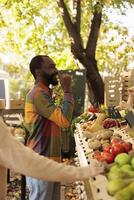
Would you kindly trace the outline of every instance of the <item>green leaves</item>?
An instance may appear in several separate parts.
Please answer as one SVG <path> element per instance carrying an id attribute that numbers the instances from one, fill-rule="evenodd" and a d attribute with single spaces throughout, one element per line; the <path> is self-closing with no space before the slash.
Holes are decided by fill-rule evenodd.
<path id="1" fill-rule="evenodd" d="M 0 33 L 2 37 L 0 39 L 0 60 L 3 61 L 4 55 L 15 55 L 15 60 L 11 59 L 11 64 L 5 65 L 4 61 L 1 66 L 4 65 L 5 70 L 10 72 L 10 76 L 14 84 L 19 90 L 23 90 L 18 86 L 21 84 L 16 84 L 15 80 L 13 80 L 14 76 L 19 79 L 20 78 L 20 74 L 25 72 L 25 81 L 20 80 L 24 82 L 30 79 L 31 82 L 28 66 L 32 57 L 37 54 L 49 54 L 55 61 L 59 69 L 75 69 L 79 67 L 79 62 L 74 59 L 70 49 L 70 39 L 63 22 L 59 8 L 56 1 L 50 0 L 22 0 L 24 1 L 16 0 L 0 0 Z M 81 0 L 81 35 L 85 47 L 87 42 L 94 10 L 97 9 L 98 12 L 102 11 L 105 15 L 103 15 L 103 19 L 101 27 L 101 31 L 98 40 L 96 56 L 98 62 L 98 66 L 100 70 L 114 71 L 118 72 L 125 68 L 133 58 L 128 54 L 133 52 L 132 41 L 128 36 L 127 29 L 116 26 L 109 22 L 106 11 L 109 7 L 120 8 L 120 11 L 125 12 L 125 11 L 121 6 L 127 6 L 126 2 L 134 5 L 132 0 Z M 72 20 L 74 15 L 73 5 L 70 0 L 66 0 L 67 5 Z M 94 5 L 98 2 L 97 6 Z M 115 33 L 112 36 L 111 33 Z"/>

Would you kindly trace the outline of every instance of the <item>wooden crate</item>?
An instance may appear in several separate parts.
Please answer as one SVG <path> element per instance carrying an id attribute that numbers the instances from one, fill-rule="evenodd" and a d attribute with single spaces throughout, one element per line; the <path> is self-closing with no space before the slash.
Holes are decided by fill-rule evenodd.
<path id="1" fill-rule="evenodd" d="M 121 88 L 120 82 L 120 78 L 119 77 L 115 77 L 109 76 L 107 77 L 105 77 L 104 80 L 105 89 L 104 92 L 104 103 L 106 106 L 110 106 L 114 105 L 115 106 L 119 105 L 120 100 L 121 96 L 120 88 Z"/>
<path id="2" fill-rule="evenodd" d="M 24 115 L 24 109 L 20 109 L 16 108 L 18 109 L 0 109 L 0 116 L 5 123 L 9 126 L 16 127 L 20 127 L 22 125 L 24 118 L 23 119 Z"/>
<path id="3" fill-rule="evenodd" d="M 122 100 L 127 101 L 128 97 L 128 88 L 132 86 L 134 86 L 134 70 L 131 70 L 127 72 L 123 72 L 121 75 L 122 87 Z"/>
<path id="4" fill-rule="evenodd" d="M 16 100 L 10 100 L 10 108 L 13 109 L 23 109 L 24 107 L 24 102 L 25 104 L 24 100 L 20 99 Z"/>
<path id="5" fill-rule="evenodd" d="M 1 98 L 0 103 L 0 109 L 5 109 L 6 104 L 4 99 L 3 101 Z"/>

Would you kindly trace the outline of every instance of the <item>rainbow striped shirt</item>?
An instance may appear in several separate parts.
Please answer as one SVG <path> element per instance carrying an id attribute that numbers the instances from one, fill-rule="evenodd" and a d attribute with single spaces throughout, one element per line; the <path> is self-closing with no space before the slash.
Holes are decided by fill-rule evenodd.
<path id="1" fill-rule="evenodd" d="M 65 128 L 69 127 L 70 121 L 71 121 L 74 104 L 74 100 L 72 94 L 68 93 L 64 94 L 63 104 L 61 108 L 55 105 L 52 99 L 52 97 L 50 89 L 45 85 L 41 82 L 38 82 L 29 92 L 26 97 L 25 108 L 25 125 L 30 134 L 27 142 L 27 146 L 31 148 L 36 152 L 40 154 L 50 158 L 57 161 L 60 161 L 61 157 L 61 133 L 60 129 L 61 127 Z"/>

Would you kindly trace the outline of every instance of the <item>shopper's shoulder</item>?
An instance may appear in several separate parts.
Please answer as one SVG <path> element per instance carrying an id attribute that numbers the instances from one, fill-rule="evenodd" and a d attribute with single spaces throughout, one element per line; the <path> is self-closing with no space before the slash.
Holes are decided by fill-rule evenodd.
<path id="1" fill-rule="evenodd" d="M 26 95 L 26 99 L 25 97 L 26 101 L 30 101 L 29 100 L 34 98 L 35 94 L 37 94 L 37 92 L 38 90 L 34 87 L 29 91 L 28 92 Z"/>
<path id="2" fill-rule="evenodd" d="M 43 95 L 50 96 L 50 93 L 47 88 L 43 88 L 38 85 L 35 85 L 27 94 L 26 96 L 28 100 L 30 98 L 31 99 L 36 98 L 38 95 L 38 97 Z"/>

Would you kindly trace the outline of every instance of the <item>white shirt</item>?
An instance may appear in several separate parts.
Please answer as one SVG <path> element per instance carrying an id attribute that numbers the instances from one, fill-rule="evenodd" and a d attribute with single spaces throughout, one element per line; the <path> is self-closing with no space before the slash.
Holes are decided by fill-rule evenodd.
<path id="1" fill-rule="evenodd" d="M 62 163 L 58 163 L 42 156 L 41 156 L 36 153 L 31 149 L 25 146 L 21 143 L 13 136 L 12 136 L 7 127 L 0 119 L 0 199 L 5 200 L 6 198 L 6 168 L 8 168 L 25 175 L 49 181 L 70 181 L 83 180 L 88 179 L 91 173 L 91 172 L 88 166 L 86 167 L 80 167 L 68 166 Z"/>

